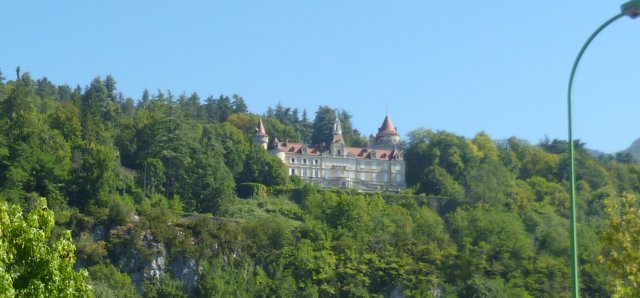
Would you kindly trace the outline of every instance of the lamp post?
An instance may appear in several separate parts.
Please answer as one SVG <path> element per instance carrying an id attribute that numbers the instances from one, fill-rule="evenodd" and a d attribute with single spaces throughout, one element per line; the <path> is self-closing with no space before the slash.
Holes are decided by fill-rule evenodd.
<path id="1" fill-rule="evenodd" d="M 574 298 L 579 297 L 578 257 L 576 224 L 575 197 L 575 189 L 574 154 L 573 132 L 572 125 L 573 121 L 572 102 L 572 96 L 573 82 L 576 70 L 580 60 L 586 49 L 597 35 L 604 29 L 612 23 L 624 16 L 628 16 L 634 18 L 640 16 L 640 0 L 632 0 L 621 5 L 621 12 L 605 22 L 589 37 L 580 50 L 574 62 L 569 79 L 568 92 L 568 137 L 570 177 L 570 224 L 571 246 L 572 272 L 572 294 Z"/>

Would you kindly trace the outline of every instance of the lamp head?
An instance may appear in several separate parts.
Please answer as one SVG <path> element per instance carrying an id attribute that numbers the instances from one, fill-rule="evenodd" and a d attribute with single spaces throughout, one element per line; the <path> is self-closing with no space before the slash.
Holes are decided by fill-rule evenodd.
<path id="1" fill-rule="evenodd" d="M 634 19 L 640 16 L 640 0 L 632 0 L 625 3 L 621 6 L 621 10 L 623 14 L 630 17 Z"/>

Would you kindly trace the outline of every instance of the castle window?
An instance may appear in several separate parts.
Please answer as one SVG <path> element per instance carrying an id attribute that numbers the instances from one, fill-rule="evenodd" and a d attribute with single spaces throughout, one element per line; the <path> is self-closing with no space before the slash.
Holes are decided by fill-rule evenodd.
<path id="1" fill-rule="evenodd" d="M 290 163 L 293 164 L 297 163 L 296 162 L 296 159 L 293 157 L 290 158 Z"/>
<path id="2" fill-rule="evenodd" d="M 314 159 L 313 161 L 313 165 L 318 165 L 319 162 L 318 159 Z"/>
<path id="3" fill-rule="evenodd" d="M 342 149 L 338 149 L 337 151 L 337 155 L 342 155 L 341 150 Z"/>
<path id="4" fill-rule="evenodd" d="M 302 175 L 300 176 L 305 177 L 307 176 L 307 169 L 302 169 Z"/>
<path id="5" fill-rule="evenodd" d="M 314 170 L 315 174 L 315 177 L 320 177 L 319 172 L 319 170 Z"/>
<path id="6" fill-rule="evenodd" d="M 305 158 L 303 159 L 302 160 L 302 164 L 305 165 L 307 164 L 307 159 Z"/>

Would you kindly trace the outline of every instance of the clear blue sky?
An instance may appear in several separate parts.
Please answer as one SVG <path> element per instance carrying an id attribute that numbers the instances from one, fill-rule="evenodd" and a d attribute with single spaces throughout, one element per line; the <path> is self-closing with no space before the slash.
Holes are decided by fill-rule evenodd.
<path id="1" fill-rule="evenodd" d="M 353 114 L 354 125 L 366 135 L 377 130 L 387 110 L 402 134 L 419 127 L 448 131 L 470 137 L 483 130 L 496 139 L 516 136 L 536 143 L 545 137 L 566 139 L 566 89 L 570 67 L 581 45 L 597 26 L 618 12 L 621 2 L 613 1 L 541 1 L 119 1 L 5 1 L 0 7 L 0 69 L 13 80 L 17 64 L 37 78 L 46 76 L 56 84 L 87 85 L 96 76 L 113 75 L 124 95 L 138 100 L 144 90 L 169 89 L 176 94 L 195 91 L 202 96 L 239 93 L 246 99 L 251 112 L 261 114 L 276 103 L 308 110 L 311 116 L 320 104 L 345 109 Z M 623 18 L 605 30 L 588 50 L 579 68 L 575 88 L 575 134 L 592 148 L 608 152 L 624 149 L 640 135 L 640 103 L 637 90 L 640 73 L 640 21 Z"/>

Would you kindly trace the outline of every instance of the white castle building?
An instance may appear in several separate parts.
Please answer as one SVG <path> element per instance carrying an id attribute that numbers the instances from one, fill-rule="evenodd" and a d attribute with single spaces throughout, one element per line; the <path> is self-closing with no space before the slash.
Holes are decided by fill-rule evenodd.
<path id="1" fill-rule="evenodd" d="M 341 124 L 337 116 L 333 130 L 333 140 L 329 150 L 321 152 L 318 146 L 301 143 L 281 142 L 275 137 L 269 148 L 269 138 L 260 119 L 252 143 L 260 145 L 281 160 L 287 167 L 290 175 L 298 175 L 304 180 L 325 187 L 354 188 L 363 192 L 384 191 L 398 191 L 406 188 L 405 177 L 405 167 L 403 156 L 401 139 L 388 114 L 384 120 L 376 135 L 370 135 L 368 148 L 347 147 L 343 139 Z"/>

